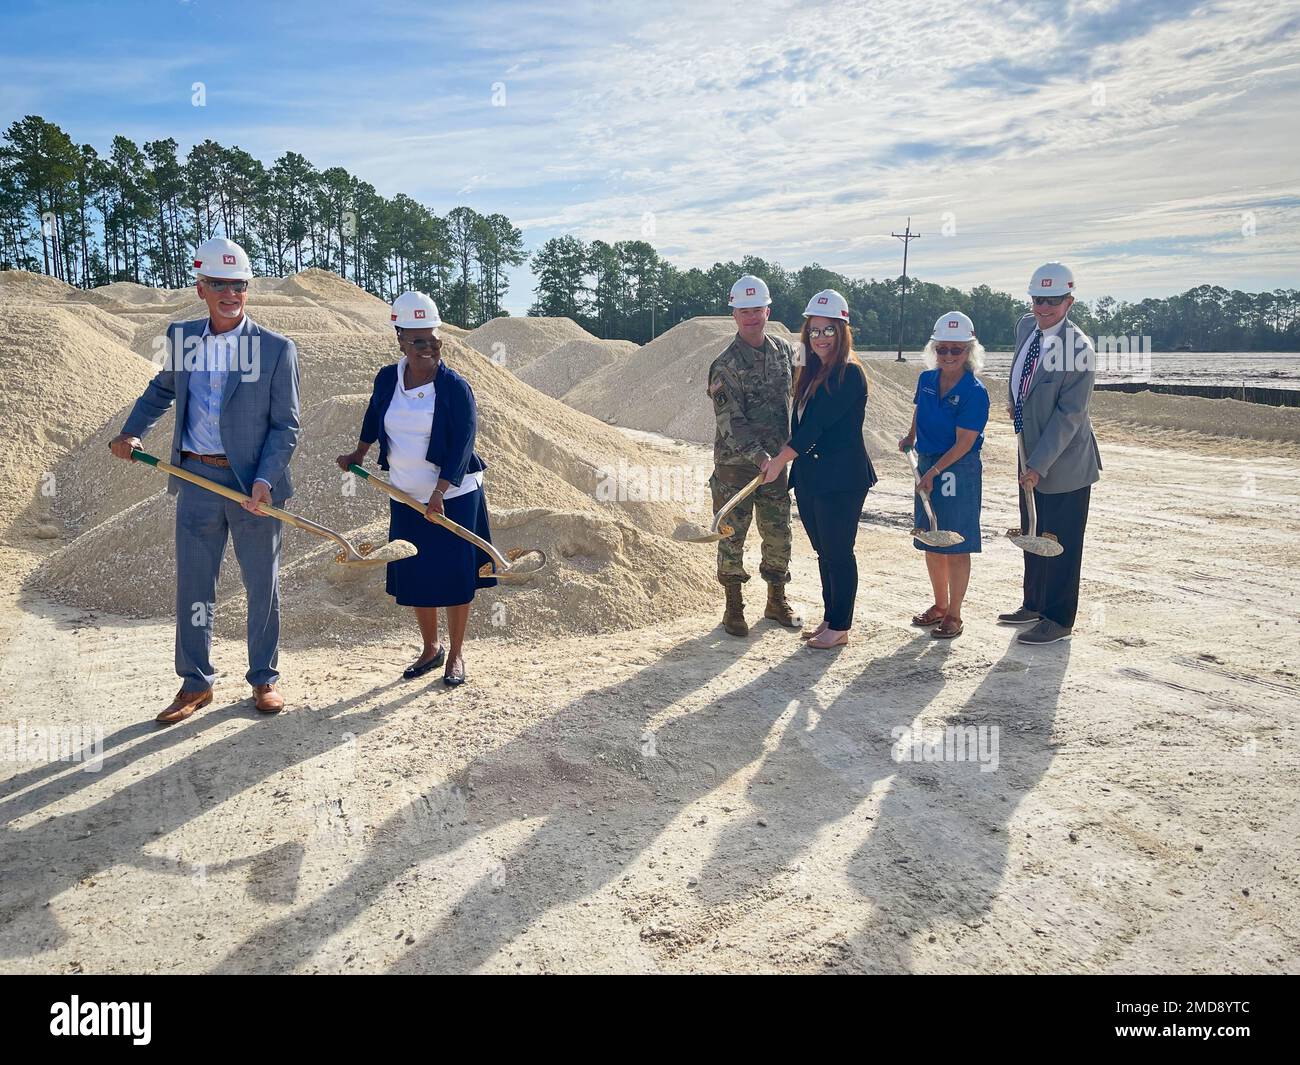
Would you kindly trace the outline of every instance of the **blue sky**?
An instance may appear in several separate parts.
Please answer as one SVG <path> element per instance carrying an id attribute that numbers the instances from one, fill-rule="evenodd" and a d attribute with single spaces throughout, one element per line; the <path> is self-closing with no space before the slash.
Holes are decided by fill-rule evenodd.
<path id="1" fill-rule="evenodd" d="M 1056 257 L 1073 265 L 1084 297 L 1165 295 L 1206 281 L 1249 290 L 1300 285 L 1300 2 L 1055 0 L 832 3 L 354 3 L 122 2 L 6 4 L 0 15 L 0 123 L 36 112 L 104 150 L 117 132 L 139 141 L 173 135 L 184 148 L 206 137 L 241 146 L 268 163 L 287 149 L 301 152 L 319 167 L 343 165 L 388 195 L 405 191 L 441 213 L 458 204 L 505 213 L 522 228 L 530 250 L 557 233 L 608 240 L 645 238 L 683 268 L 755 253 L 793 267 L 814 262 L 857 276 L 896 275 L 902 246 L 888 234 L 913 220 L 912 272 L 926 280 L 1020 291 L 1035 264 Z M 527 269 L 514 277 L 507 307 L 521 314 L 532 299 Z M 206 85 L 206 105 L 190 102 L 195 81 Z"/>

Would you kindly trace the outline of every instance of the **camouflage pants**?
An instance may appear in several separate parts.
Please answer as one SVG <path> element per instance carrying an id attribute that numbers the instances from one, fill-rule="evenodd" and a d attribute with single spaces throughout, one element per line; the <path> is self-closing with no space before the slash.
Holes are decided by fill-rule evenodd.
<path id="1" fill-rule="evenodd" d="M 718 541 L 718 579 L 723 585 L 747 582 L 750 578 L 743 565 L 743 549 L 752 518 L 756 513 L 761 545 L 760 576 L 770 583 L 784 583 L 790 580 L 789 565 L 792 544 L 790 500 L 786 470 L 774 483 L 761 486 L 728 514 L 724 521 L 735 529 L 733 535 Z M 715 513 L 756 475 L 756 467 L 716 467 L 709 481 Z"/>

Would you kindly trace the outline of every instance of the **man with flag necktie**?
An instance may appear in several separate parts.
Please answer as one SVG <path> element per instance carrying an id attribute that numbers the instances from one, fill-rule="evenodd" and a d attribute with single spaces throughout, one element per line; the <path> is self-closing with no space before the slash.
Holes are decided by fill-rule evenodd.
<path id="1" fill-rule="evenodd" d="M 1060 262 L 1050 262 L 1035 271 L 1028 288 L 1033 308 L 1016 325 L 1016 353 L 1009 379 L 1008 409 L 1017 434 L 1023 436 L 1026 467 L 1017 471 L 1024 492 L 1034 491 L 1040 534 L 1053 533 L 1063 548 L 1062 555 L 1047 557 L 1026 552 L 1021 608 L 998 616 L 999 623 L 1032 626 L 1016 637 L 1023 644 L 1048 644 L 1070 636 L 1077 611 L 1082 553 L 1092 484 L 1100 478 L 1101 461 L 1088 413 L 1095 373 L 1095 354 L 1091 340 L 1070 321 L 1067 314 L 1074 301 L 1075 284 L 1072 272 Z M 1020 502 L 1022 528 L 1029 532 L 1027 507 L 1022 492 Z"/>

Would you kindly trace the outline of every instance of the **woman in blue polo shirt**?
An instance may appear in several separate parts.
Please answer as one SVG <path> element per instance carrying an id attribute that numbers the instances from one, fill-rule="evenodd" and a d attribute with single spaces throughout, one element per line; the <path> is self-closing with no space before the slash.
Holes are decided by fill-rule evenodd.
<path id="1" fill-rule="evenodd" d="M 989 414 L 989 395 L 975 374 L 982 368 L 984 350 L 978 341 L 970 318 L 958 311 L 940 316 L 923 354 L 930 369 L 919 375 L 914 401 L 915 407 L 911 429 L 898 443 L 901 451 L 915 446 L 921 475 L 921 488 L 928 492 L 940 528 L 962 534 L 964 542 L 951 547 L 932 547 L 914 539 L 914 547 L 924 551 L 935 600 L 925 612 L 911 618 L 914 626 L 930 628 L 932 637 L 950 640 L 962 633 L 961 607 L 970 578 L 970 555 L 981 550 L 980 518 L 982 487 L 982 467 L 980 451 Z M 929 526 L 918 493 L 914 503 L 916 527 Z"/>
<path id="2" fill-rule="evenodd" d="M 446 662 L 443 681 L 451 687 L 467 679 L 461 649 L 476 588 L 496 586 L 496 578 L 479 577 L 480 566 L 492 560 L 480 549 L 435 523 L 432 515 L 440 514 L 491 542 L 483 484 L 485 465 L 474 449 L 477 424 L 476 402 L 467 380 L 441 361 L 441 342 L 435 333 L 441 322 L 435 302 L 424 293 L 410 291 L 399 296 L 390 309 L 402 358 L 378 371 L 356 450 L 335 460 L 342 469 L 362 462 L 372 443 L 380 442 L 379 467 L 390 472 L 391 483 L 427 505 L 424 517 L 407 505 L 391 499 L 389 539 L 405 539 L 418 547 L 417 555 L 387 565 L 386 589 L 399 605 L 414 607 L 423 642 L 422 654 L 402 674 L 408 679 L 419 677 Z M 446 609 L 450 646 L 444 650 L 438 639 L 438 607 Z"/>

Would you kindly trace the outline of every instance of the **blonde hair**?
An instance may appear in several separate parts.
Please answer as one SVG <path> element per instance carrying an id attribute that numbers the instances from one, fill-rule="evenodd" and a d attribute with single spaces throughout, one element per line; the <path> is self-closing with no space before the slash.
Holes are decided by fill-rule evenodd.
<path id="1" fill-rule="evenodd" d="M 963 368 L 975 374 L 983 370 L 985 350 L 976 338 L 966 342 L 969 346 L 965 363 Z M 934 350 L 935 342 L 932 338 L 922 351 L 922 357 L 927 368 L 932 369 L 937 366 L 937 358 Z M 959 343 L 955 341 L 944 341 L 945 344 Z"/>

